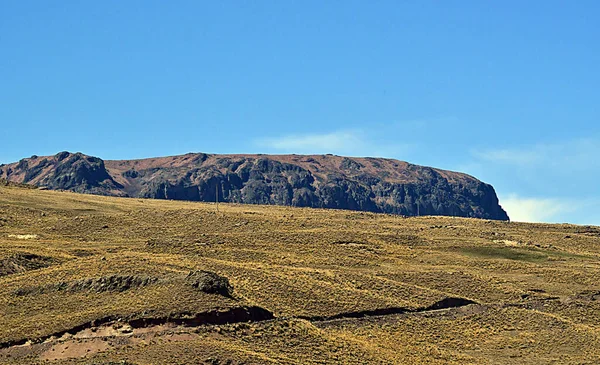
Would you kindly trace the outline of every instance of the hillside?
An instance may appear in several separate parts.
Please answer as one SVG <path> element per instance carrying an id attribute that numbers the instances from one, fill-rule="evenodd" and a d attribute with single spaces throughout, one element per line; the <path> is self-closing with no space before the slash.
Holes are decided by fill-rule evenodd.
<path id="1" fill-rule="evenodd" d="M 600 362 L 600 227 L 565 225 L 530 224 L 448 217 L 407 217 L 363 212 L 254 205 L 220 204 L 218 213 L 215 204 L 145 199 L 129 199 L 33 189 L 0 185 L 0 364 L 34 364 L 52 360 L 54 364 L 398 364 L 591 364 Z"/>
<path id="2" fill-rule="evenodd" d="M 115 196 L 213 202 L 218 198 L 222 202 L 357 210 L 413 216 L 420 215 L 439 215 L 508 220 L 507 214 L 500 206 L 493 187 L 465 174 L 415 165 L 400 161 L 380 158 L 353 158 L 330 155 L 221 155 L 197 154 L 137 160 L 107 161 L 77 153 L 62 152 L 54 156 L 39 157 L 33 156 L 15 163 L 0 166 L 0 177 L 19 183 L 27 183 L 52 189 Z"/>

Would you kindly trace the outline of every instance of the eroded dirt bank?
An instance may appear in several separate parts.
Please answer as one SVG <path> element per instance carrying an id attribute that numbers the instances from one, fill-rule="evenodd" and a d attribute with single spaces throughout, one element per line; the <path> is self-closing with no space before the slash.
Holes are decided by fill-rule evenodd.
<path id="1" fill-rule="evenodd" d="M 180 313 L 167 317 L 142 317 L 129 320 L 125 320 L 115 317 L 102 318 L 39 339 L 24 339 L 0 344 L 0 356 L 23 357 L 32 355 L 44 360 L 66 359 L 86 356 L 114 348 L 146 343 L 152 340 L 166 338 L 170 341 L 183 341 L 197 338 L 200 332 L 220 332 L 222 326 L 270 321 L 306 320 L 316 325 L 337 320 L 355 320 L 363 318 L 436 313 L 440 315 L 449 315 L 450 311 L 469 306 L 485 308 L 468 299 L 450 297 L 437 302 L 427 307 L 412 309 L 396 307 L 354 312 L 341 313 L 327 317 L 321 316 L 309 317 L 305 316 L 277 319 L 270 311 L 256 306 L 232 308 L 228 310 L 207 312 L 198 314 Z"/>

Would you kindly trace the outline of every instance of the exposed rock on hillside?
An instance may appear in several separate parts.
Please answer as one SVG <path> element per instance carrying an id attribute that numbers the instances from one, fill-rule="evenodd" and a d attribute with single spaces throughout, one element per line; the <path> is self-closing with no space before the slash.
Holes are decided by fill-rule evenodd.
<path id="1" fill-rule="evenodd" d="M 17 290 L 14 294 L 18 296 L 22 296 L 34 294 L 42 294 L 52 292 L 58 292 L 63 291 L 71 293 L 83 292 L 87 291 L 96 293 L 109 292 L 122 292 L 134 288 L 143 287 L 157 282 L 158 279 L 150 277 L 144 277 L 128 275 L 112 275 L 108 276 L 95 278 L 90 278 L 69 282 L 62 282 L 55 284 L 44 286 L 21 288 Z"/>
<path id="2" fill-rule="evenodd" d="M 233 288 L 226 277 L 217 274 L 212 272 L 200 270 L 202 271 L 191 271 L 186 278 L 186 282 L 193 287 L 206 293 L 213 294 L 219 294 L 230 298 L 233 292 Z"/>
<path id="3" fill-rule="evenodd" d="M 96 157 L 87 156 L 80 153 L 61 152 L 54 156 L 46 157 L 33 156 L 27 159 L 23 159 L 14 164 L 0 166 L 0 176 L 14 182 L 30 184 L 57 190 L 69 190 L 77 192 L 95 194 L 124 196 L 119 190 L 124 187 L 114 181 L 105 168 L 104 161 Z"/>
<path id="4" fill-rule="evenodd" d="M 500 206 L 493 187 L 465 174 L 415 165 L 395 160 L 379 158 L 352 158 L 329 155 L 302 156 L 298 155 L 271 156 L 265 155 L 224 155 L 188 154 L 179 156 L 138 160 L 107 161 L 77 153 L 62 152 L 52 157 L 34 157 L 0 167 L 0 178 L 50 188 L 97 194 L 163 199 L 202 201 L 215 201 L 218 193 L 219 201 L 239 203 L 283 205 L 357 210 L 407 215 L 442 215 L 507 220 L 508 216 Z"/>
<path id="5" fill-rule="evenodd" d="M 0 277 L 7 275 L 48 267 L 54 262 L 52 258 L 26 253 L 17 253 L 0 260 Z"/>

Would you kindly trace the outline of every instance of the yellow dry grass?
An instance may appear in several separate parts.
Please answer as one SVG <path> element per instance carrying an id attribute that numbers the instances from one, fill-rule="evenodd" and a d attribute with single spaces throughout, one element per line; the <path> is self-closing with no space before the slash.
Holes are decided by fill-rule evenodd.
<path id="1" fill-rule="evenodd" d="M 105 317 L 130 319 L 205 312 L 243 306 L 258 306 L 273 312 L 275 321 L 200 327 L 119 345 L 117 341 L 87 356 L 59 359 L 57 363 L 96 364 L 125 361 L 133 364 L 262 363 L 304 364 L 313 363 L 447 364 L 600 363 L 600 294 L 600 236 L 600 228 L 569 225 L 526 224 L 442 217 L 407 218 L 358 212 L 262 206 L 220 204 L 217 214 L 214 204 L 116 198 L 0 186 L 0 262 L 10 262 L 11 256 L 33 254 L 51 259 L 49 266 L 0 276 L 0 343 L 41 338 Z M 112 275 L 131 275 L 157 278 L 157 283 L 120 292 L 54 291 L 19 296 L 14 293 L 23 288 L 38 288 Z M 466 298 L 482 305 L 453 310 L 320 322 L 301 319 L 388 308 L 422 309 L 446 297 Z M 234 298 L 200 292 L 179 280 L 192 270 L 209 270 L 228 277 L 234 288 Z M 43 360 L 35 353 L 22 348 L 0 350 L 0 363 L 34 363 Z"/>

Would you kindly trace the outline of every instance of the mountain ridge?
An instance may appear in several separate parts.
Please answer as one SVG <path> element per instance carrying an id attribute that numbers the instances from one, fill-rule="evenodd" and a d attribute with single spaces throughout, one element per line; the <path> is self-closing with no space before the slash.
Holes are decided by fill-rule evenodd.
<path id="1" fill-rule="evenodd" d="M 348 157 L 333 155 L 312 155 L 218 154 L 190 153 L 183 155 L 127 160 L 105 160 L 84 154 L 63 151 L 53 156 L 33 156 L 10 164 L 0 165 L 0 178 L 19 183 L 25 183 L 52 189 L 115 196 L 200 201 L 215 201 L 218 197 L 221 202 L 281 205 L 355 210 L 406 215 L 439 215 L 508 220 L 508 216 L 499 204 L 494 188 L 467 174 L 418 165 L 392 159 L 365 157 Z"/>

